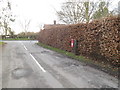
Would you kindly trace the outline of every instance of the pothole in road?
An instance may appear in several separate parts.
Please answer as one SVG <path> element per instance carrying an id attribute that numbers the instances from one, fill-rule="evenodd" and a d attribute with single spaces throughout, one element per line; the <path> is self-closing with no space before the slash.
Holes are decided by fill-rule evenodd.
<path id="1" fill-rule="evenodd" d="M 65 63 L 64 64 L 64 65 L 69 66 L 79 66 L 79 63 L 67 62 Z"/>
<path id="2" fill-rule="evenodd" d="M 102 85 L 101 88 L 113 88 L 113 87 L 106 85 Z"/>
<path id="3" fill-rule="evenodd" d="M 66 56 L 56 53 L 53 53 L 53 55 L 60 58 L 64 58 L 65 60 Z"/>
<path id="4" fill-rule="evenodd" d="M 12 77 L 16 79 L 19 79 L 23 77 L 27 77 L 31 75 L 32 71 L 31 69 L 25 68 L 17 68 L 13 70 L 12 73 Z"/>
<path id="5" fill-rule="evenodd" d="M 49 51 L 41 51 L 41 53 L 49 53 Z"/>

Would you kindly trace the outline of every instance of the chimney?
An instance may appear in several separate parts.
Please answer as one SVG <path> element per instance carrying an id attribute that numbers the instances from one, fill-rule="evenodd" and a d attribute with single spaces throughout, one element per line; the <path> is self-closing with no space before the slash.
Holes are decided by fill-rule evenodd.
<path id="1" fill-rule="evenodd" d="M 56 20 L 54 20 L 54 25 L 56 25 Z"/>

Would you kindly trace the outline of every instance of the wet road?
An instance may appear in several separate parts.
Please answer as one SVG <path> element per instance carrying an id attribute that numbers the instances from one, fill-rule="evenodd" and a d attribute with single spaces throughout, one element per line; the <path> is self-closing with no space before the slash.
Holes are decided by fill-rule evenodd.
<path id="1" fill-rule="evenodd" d="M 34 43 L 38 42 L 36 41 L 6 41 L 7 43 L 2 49 L 2 88 L 118 88 L 118 80 L 115 78 L 103 72 L 88 66 L 76 60 L 71 59 L 64 56 L 55 52 L 41 47 Z"/>

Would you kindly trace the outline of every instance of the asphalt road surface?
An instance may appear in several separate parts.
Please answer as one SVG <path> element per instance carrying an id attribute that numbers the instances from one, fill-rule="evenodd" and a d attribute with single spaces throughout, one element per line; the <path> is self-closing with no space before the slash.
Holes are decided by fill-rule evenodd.
<path id="1" fill-rule="evenodd" d="M 43 48 L 34 43 L 38 42 L 36 41 L 4 41 L 8 43 L 2 48 L 2 88 L 118 88 L 118 79 L 109 75 L 108 74 L 91 67 L 87 66 L 87 65 L 80 62 L 76 60 L 68 58 L 68 57 L 62 55 L 50 50 Z M 1 76 L 0 78 L 1 80 Z"/>

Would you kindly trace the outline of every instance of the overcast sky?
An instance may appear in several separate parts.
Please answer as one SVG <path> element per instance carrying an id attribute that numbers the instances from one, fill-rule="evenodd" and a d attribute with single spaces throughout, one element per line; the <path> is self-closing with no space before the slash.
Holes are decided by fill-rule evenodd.
<path id="1" fill-rule="evenodd" d="M 56 14 L 55 9 L 58 10 L 60 10 L 61 6 L 62 3 L 66 1 L 67 0 L 8 0 L 11 2 L 12 6 L 12 10 L 13 12 L 16 16 L 16 20 L 12 25 L 12 29 L 17 33 L 22 32 L 22 30 L 21 23 L 22 23 L 26 20 L 31 20 L 30 27 L 29 26 L 29 31 L 31 31 L 38 32 L 39 30 L 39 26 L 42 24 L 53 24 L 53 21 L 56 20 L 57 20 L 58 23 L 58 20 Z M 120 0 L 113 0 L 115 4 L 112 5 L 114 5 Z"/>
<path id="2" fill-rule="evenodd" d="M 33 31 L 35 32 L 39 31 L 39 26 L 42 24 L 52 24 L 54 20 L 57 20 L 57 18 L 56 14 L 55 9 L 58 10 L 60 10 L 61 3 L 66 0 L 9 0 L 12 4 L 12 10 L 15 15 L 16 15 L 16 19 L 15 23 L 12 24 L 12 27 L 16 33 L 18 33 L 22 31 L 21 23 L 22 23 L 26 20 L 31 20 L 30 27 L 29 26 L 29 31 Z"/>

